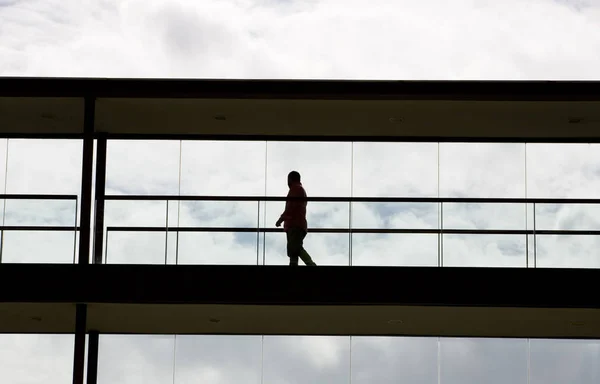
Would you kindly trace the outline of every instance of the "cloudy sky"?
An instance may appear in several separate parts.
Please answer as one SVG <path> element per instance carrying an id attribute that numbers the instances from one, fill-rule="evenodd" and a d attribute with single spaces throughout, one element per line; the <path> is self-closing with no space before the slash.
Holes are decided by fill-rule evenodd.
<path id="1" fill-rule="evenodd" d="M 600 79 L 600 0 L 413 1 L 295 0 L 0 0 L 0 76 L 393 79 Z M 596 197 L 600 186 L 600 145 L 400 143 L 169 142 L 110 142 L 107 176 L 107 194 L 235 195 L 285 195 L 285 176 L 290 169 L 300 170 L 309 196 Z M 508 340 L 405 338 L 210 336 L 101 336 L 100 383 L 174 383 L 398 383 L 600 383 L 600 343 L 593 341 Z M 106 259 L 109 263 L 172 263 L 286 264 L 284 237 L 280 234 L 254 235 L 189 233 L 166 238 L 164 233 L 112 233 L 107 240 Z M 446 236 L 442 248 L 444 265 L 575 267 L 600 267 L 599 242 L 595 237 L 537 236 L 535 245 L 521 236 Z M 80 194 L 81 141 L 0 140 L 0 183 L 6 193 Z M 273 226 L 283 204 L 221 203 L 108 202 L 106 224 L 110 226 L 164 226 L 168 217 L 168 226 Z M 436 235 L 354 235 L 310 234 L 305 242 L 308 250 L 321 265 L 348 265 L 351 247 L 353 265 L 437 265 L 439 245 Z M 67 335 L 0 335 L 0 379 L 5 384 L 70 383 L 73 338 Z M 327 228 L 393 228 L 438 228 L 440 219 L 439 206 L 424 204 L 353 204 L 310 203 L 309 226 Z M 2 262 L 73 262 L 74 233 L 3 232 Z M 518 205 L 447 205 L 443 207 L 444 228 L 533 229 L 533 206 Z M 4 225 L 75 225 L 76 214 L 74 202 L 5 201 L 1 206 Z M 536 229 L 600 229 L 600 207 L 536 206 Z"/>

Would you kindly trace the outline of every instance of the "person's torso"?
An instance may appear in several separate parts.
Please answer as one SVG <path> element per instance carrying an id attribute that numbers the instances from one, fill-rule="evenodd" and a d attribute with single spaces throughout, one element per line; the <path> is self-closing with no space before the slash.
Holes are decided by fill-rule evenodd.
<path id="1" fill-rule="evenodd" d="M 300 228 L 307 229 L 306 211 L 307 201 L 305 200 L 301 201 L 295 200 L 290 200 L 295 204 L 291 204 L 288 214 L 289 214 L 290 219 L 284 222 L 284 229 L 286 230 L 289 228 Z M 294 185 L 290 190 L 290 194 L 296 195 L 300 195 L 306 198 L 307 196 L 306 191 L 300 183 L 299 185 Z"/>

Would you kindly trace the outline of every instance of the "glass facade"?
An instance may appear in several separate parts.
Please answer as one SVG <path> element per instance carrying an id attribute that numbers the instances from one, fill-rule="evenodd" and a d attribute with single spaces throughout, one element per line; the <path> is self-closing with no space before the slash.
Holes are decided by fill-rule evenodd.
<path id="1" fill-rule="evenodd" d="M 600 186 L 600 144 L 472 143 L 309 142 L 166 140 L 107 140 L 105 213 L 103 222 L 102 261 L 111 264 L 205 264 L 286 265 L 285 237 L 273 226 L 284 206 L 283 198 L 287 192 L 286 175 L 291 169 L 300 171 L 309 196 L 336 201 L 310 201 L 308 208 L 309 234 L 304 243 L 319 265 L 360 266 L 432 266 L 600 268 L 600 259 L 596 252 L 600 231 L 600 203 L 571 199 L 593 199 Z M 81 196 L 82 141 L 74 139 L 1 139 L 0 144 L 0 178 L 4 193 L 0 206 L 2 217 L 0 260 L 6 263 L 72 263 L 77 260 Z"/>

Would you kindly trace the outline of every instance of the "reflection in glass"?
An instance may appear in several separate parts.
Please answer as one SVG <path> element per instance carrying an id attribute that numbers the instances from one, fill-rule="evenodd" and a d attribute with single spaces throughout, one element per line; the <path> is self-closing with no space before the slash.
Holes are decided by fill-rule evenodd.
<path id="1" fill-rule="evenodd" d="M 442 237 L 442 266 L 487 267 L 526 267 L 527 263 L 526 247 L 526 235 L 464 235 L 444 234 Z"/>
<path id="2" fill-rule="evenodd" d="M 149 195 L 153 194 L 160 195 L 177 195 L 179 191 L 179 177 L 180 141 L 127 140 L 107 140 L 106 194 L 131 195 Z"/>
<path id="3" fill-rule="evenodd" d="M 552 340 L 532 339 L 530 343 L 531 366 L 530 381 L 531 384 L 561 384 L 565 383 L 580 384 L 588 384 L 600 382 L 600 370 L 598 362 L 600 361 L 600 341 L 596 340 Z"/>
<path id="4" fill-rule="evenodd" d="M 258 236 L 257 232 L 239 232 L 235 233 L 227 232 L 180 232 L 178 243 L 178 264 L 211 264 L 234 265 L 257 265 L 257 246 Z"/>
<path id="5" fill-rule="evenodd" d="M 264 384 L 270 384 L 287 383 L 291 384 L 320 383 L 348 383 L 350 379 L 350 343 L 348 337 L 298 336 L 264 336 L 264 358 L 263 356 L 264 372 Z"/>
<path id="6" fill-rule="evenodd" d="M 499 197 L 511 197 L 520 198 L 525 197 L 526 191 L 525 182 L 525 144 L 515 143 L 440 143 L 440 167 L 439 171 L 440 181 L 440 197 L 480 197 L 484 198 Z"/>
<path id="7" fill-rule="evenodd" d="M 0 374 L 1 382 L 6 384 L 55 383 L 72 383 L 73 372 L 74 335 L 44 334 L 0 334 Z"/>
<path id="8" fill-rule="evenodd" d="M 173 365 L 175 336 L 171 335 L 166 336 L 160 335 L 100 335 L 99 344 L 98 369 L 98 384 L 137 384 L 141 383 L 148 384 L 169 384 L 173 383 L 174 366 Z"/>
<path id="9" fill-rule="evenodd" d="M 437 234 L 355 234 L 352 234 L 352 266 L 438 266 L 439 247 Z"/>
<path id="10" fill-rule="evenodd" d="M 480 383 L 503 384 L 507 383 L 522 384 L 528 384 L 528 347 L 526 339 L 483 339 L 461 338 L 441 338 L 440 343 L 440 383 Z"/>
<path id="11" fill-rule="evenodd" d="M 175 349 L 175 384 L 217 383 L 230 384 L 244 383 L 251 384 L 261 384 L 262 350 L 262 336 L 196 335 L 191 336 L 183 335 L 177 335 Z"/>
<path id="12" fill-rule="evenodd" d="M 198 195 L 263 196 L 265 192 L 265 142 L 223 141 L 183 141 L 181 157 L 181 195 Z"/>
<path id="13" fill-rule="evenodd" d="M 349 266 L 349 237 L 348 233 L 336 234 L 312 232 L 309 231 L 304 241 L 304 247 L 317 265 Z M 264 256 L 265 265 L 289 265 L 289 260 L 286 249 L 286 235 L 283 231 L 279 233 L 266 233 L 264 254 L 259 256 L 259 259 Z M 303 265 L 302 260 L 299 265 Z"/>
<path id="14" fill-rule="evenodd" d="M 108 231 L 106 234 L 105 259 L 104 263 L 111 264 L 167 264 L 166 232 L 132 232 Z"/>
<path id="15" fill-rule="evenodd" d="M 382 384 L 403 383 L 437 383 L 438 370 L 437 365 L 438 353 L 437 348 L 438 344 L 437 338 L 399 337 L 352 337 L 351 341 L 352 345 L 352 384 L 365 384 L 378 383 Z"/>
<path id="16" fill-rule="evenodd" d="M 72 264 L 75 260 L 75 231 L 38 231 L 4 230 L 2 236 L 2 263 L 61 263 Z"/>
<path id="17" fill-rule="evenodd" d="M 544 204 L 536 203 L 535 208 L 535 220 L 536 230 L 600 230 L 600 204 Z"/>
<path id="18" fill-rule="evenodd" d="M 438 197 L 438 143 L 384 143 L 354 142 L 353 147 L 353 195 L 367 197 Z"/>
<path id="19" fill-rule="evenodd" d="M 107 227 L 116 226 L 121 226 L 160 227 L 166 227 L 167 219 L 167 201 L 117 201 L 107 200 L 105 206 L 105 224 Z M 168 207 L 176 206 L 177 202 L 170 201 Z M 171 222 L 171 216 L 168 221 Z"/>
<path id="20" fill-rule="evenodd" d="M 586 235 L 536 235 L 536 266 L 542 268 L 600 268 L 600 255 L 598 251 L 600 248 L 600 236 Z"/>

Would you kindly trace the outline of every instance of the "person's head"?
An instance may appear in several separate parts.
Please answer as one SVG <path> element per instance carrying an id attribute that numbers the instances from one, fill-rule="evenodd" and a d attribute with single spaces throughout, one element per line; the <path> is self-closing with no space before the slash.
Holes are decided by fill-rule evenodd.
<path id="1" fill-rule="evenodd" d="M 301 179 L 299 172 L 295 171 L 291 171 L 288 175 L 287 182 L 288 182 L 288 186 L 290 186 L 293 184 L 300 183 Z"/>

